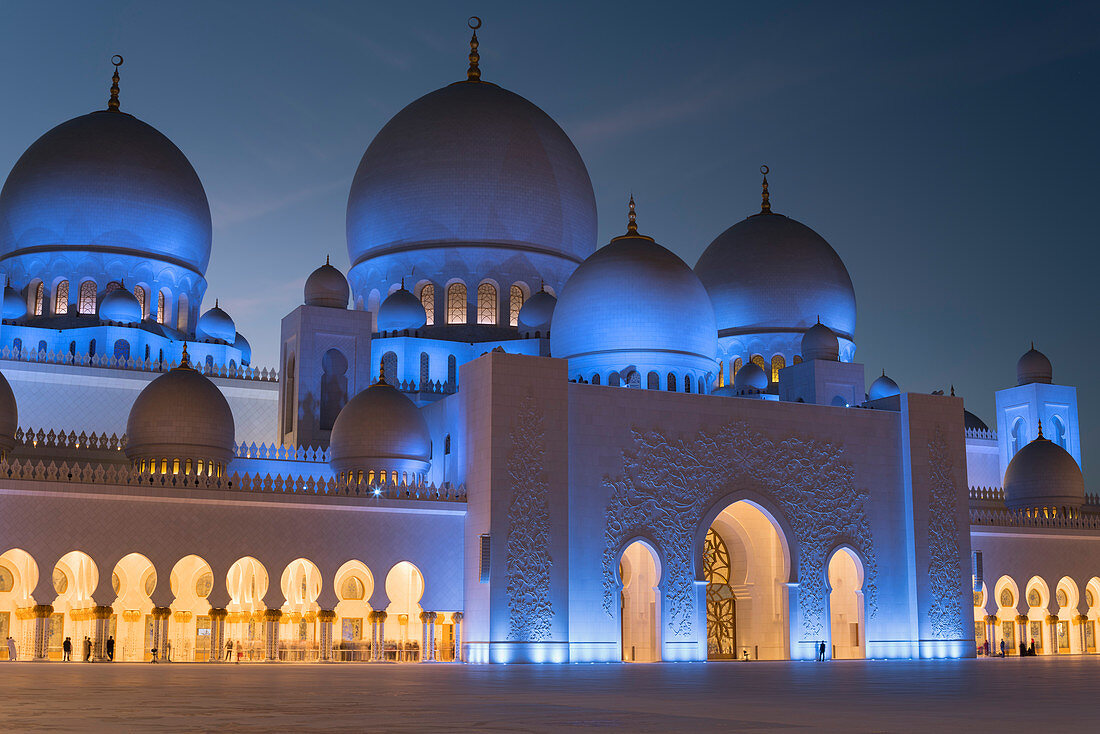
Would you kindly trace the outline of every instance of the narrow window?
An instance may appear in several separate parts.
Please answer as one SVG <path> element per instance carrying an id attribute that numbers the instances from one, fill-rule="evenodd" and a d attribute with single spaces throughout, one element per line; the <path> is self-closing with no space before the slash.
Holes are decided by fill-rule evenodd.
<path id="1" fill-rule="evenodd" d="M 652 371 L 647 374 L 647 389 L 654 390 L 660 390 L 660 378 L 658 372 Z"/>
<path id="2" fill-rule="evenodd" d="M 115 342 L 114 349 L 114 355 L 117 360 L 128 360 L 130 356 L 130 345 L 128 341 L 123 339 L 120 339 Z"/>
<path id="3" fill-rule="evenodd" d="M 164 324 L 166 319 L 165 308 L 165 296 L 163 292 L 159 292 L 158 295 L 156 319 L 159 324 Z"/>
<path id="4" fill-rule="evenodd" d="M 478 302 L 478 324 L 484 324 L 491 325 L 497 323 L 497 290 L 495 286 L 490 283 L 483 283 L 478 286 L 477 296 Z"/>
<path id="5" fill-rule="evenodd" d="M 466 286 L 461 283 L 453 283 L 448 287 L 447 296 L 447 324 L 465 324 L 467 319 L 466 315 L 467 301 Z"/>
<path id="6" fill-rule="evenodd" d="M 34 316 L 40 316 L 43 314 L 44 302 L 44 283 L 38 282 L 34 287 L 33 307 L 32 312 Z"/>
<path id="7" fill-rule="evenodd" d="M 69 284 L 69 280 L 63 280 L 58 283 L 55 289 L 54 304 L 54 313 L 59 315 L 68 314 Z"/>
<path id="8" fill-rule="evenodd" d="M 690 375 L 684 375 L 684 393 L 692 393 L 692 383 Z"/>
<path id="9" fill-rule="evenodd" d="M 426 325 L 430 326 L 434 324 L 435 298 L 434 284 L 428 283 L 422 287 L 420 294 L 420 300 L 425 310 L 426 316 Z"/>
<path id="10" fill-rule="evenodd" d="M 396 353 L 392 351 L 387 351 L 382 358 L 382 376 L 386 383 L 394 387 L 398 386 L 399 377 L 398 370 L 398 358 Z"/>
<path id="11" fill-rule="evenodd" d="M 670 372 L 667 376 L 667 390 L 671 392 L 675 392 L 677 388 L 676 378 L 674 374 Z"/>
<path id="12" fill-rule="evenodd" d="M 457 387 L 457 365 L 455 355 L 448 355 L 448 383 L 452 388 Z"/>
<path id="13" fill-rule="evenodd" d="M 601 378 L 598 373 L 594 373 L 589 381 L 593 385 L 601 385 Z"/>
<path id="14" fill-rule="evenodd" d="M 743 360 L 738 357 L 733 363 L 731 369 L 731 375 L 730 379 L 731 385 L 738 371 L 739 372 L 743 365 Z"/>
<path id="15" fill-rule="evenodd" d="M 295 359 L 292 353 L 287 359 L 283 374 L 285 390 L 284 391 L 284 401 L 283 434 L 291 432 L 294 426 L 293 422 L 296 411 L 295 376 Z"/>
<path id="16" fill-rule="evenodd" d="M 78 303 L 78 311 L 80 314 L 91 315 L 96 313 L 96 301 L 97 295 L 96 282 L 89 280 L 81 283 L 79 288 Z"/>
<path id="17" fill-rule="evenodd" d="M 509 324 L 514 327 L 518 326 L 518 319 L 519 313 L 524 303 L 524 291 L 519 285 L 513 284 L 510 289 L 509 312 Z"/>
<path id="18" fill-rule="evenodd" d="M 424 390 L 426 385 L 430 382 L 430 357 L 426 352 L 422 352 L 420 356 L 420 389 Z"/>
<path id="19" fill-rule="evenodd" d="M 347 378 L 348 360 L 338 349 L 329 349 L 322 357 L 320 424 L 320 430 L 331 430 L 337 416 L 347 400 Z"/>
<path id="20" fill-rule="evenodd" d="M 141 286 L 134 287 L 134 294 L 138 301 L 141 309 L 142 318 L 146 318 L 148 315 L 147 291 Z"/>
<path id="21" fill-rule="evenodd" d="M 779 371 L 786 367 L 785 358 L 781 355 L 776 354 L 771 358 L 771 381 L 774 383 L 778 383 Z"/>

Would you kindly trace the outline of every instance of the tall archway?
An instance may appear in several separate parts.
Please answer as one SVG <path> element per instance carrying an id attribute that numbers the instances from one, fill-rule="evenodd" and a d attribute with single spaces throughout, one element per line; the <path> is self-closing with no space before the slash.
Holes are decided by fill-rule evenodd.
<path id="1" fill-rule="evenodd" d="M 385 581 L 385 591 L 390 602 L 386 608 L 387 616 L 383 628 L 385 660 L 401 662 L 417 662 L 420 658 L 420 614 L 423 610 L 418 603 L 424 592 L 424 579 L 418 568 L 408 561 L 400 561 L 390 570 Z"/>
<path id="2" fill-rule="evenodd" d="M 703 576 L 708 584 L 708 657 L 750 659 L 789 659 L 789 613 L 786 582 L 790 579 L 790 559 L 786 541 L 777 521 L 759 505 L 747 500 L 740 500 L 729 505 L 716 516 L 709 529 L 721 544 L 714 543 L 710 546 L 716 554 L 724 546 L 726 558 L 714 557 L 710 562 L 710 575 Z M 706 573 L 708 562 L 705 541 L 703 564 Z"/>
<path id="3" fill-rule="evenodd" d="M 827 566 L 827 583 L 829 591 L 831 654 L 834 659 L 860 659 L 866 657 L 865 630 L 865 610 L 863 593 L 864 571 L 862 562 L 851 549 L 842 546 L 833 553 Z"/>
<path id="4" fill-rule="evenodd" d="M 1043 629 L 1049 626 L 1045 621 L 1048 611 L 1050 599 L 1050 592 L 1047 583 L 1041 577 L 1035 576 L 1028 581 L 1026 588 L 1025 597 L 1028 608 L 1027 614 L 1028 626 L 1026 631 L 1027 637 L 1022 641 L 1026 644 L 1035 646 L 1036 654 L 1043 654 L 1051 651 L 1049 636 L 1049 632 Z"/>
<path id="5" fill-rule="evenodd" d="M 112 605 L 114 614 L 107 631 L 115 637 L 115 661 L 137 662 L 150 660 L 153 634 L 153 624 L 151 596 L 157 585 L 157 576 L 154 566 L 143 554 L 131 553 L 121 559 L 114 567 L 112 573 L 112 587 L 116 597 Z"/>
<path id="6" fill-rule="evenodd" d="M 368 601 L 373 593 L 374 585 L 373 575 L 365 564 L 357 560 L 351 560 L 342 565 L 338 570 L 334 580 L 338 601 L 335 610 L 337 617 L 334 627 L 334 658 L 339 661 L 367 661 L 371 659 L 370 639 L 367 633 L 369 616 L 372 609 Z"/>
<path id="7" fill-rule="evenodd" d="M 1085 625 L 1085 653 L 1097 653 L 1097 621 L 1100 614 L 1100 578 L 1094 577 L 1086 583 L 1085 598 L 1087 607 Z"/>
<path id="8" fill-rule="evenodd" d="M 227 575 L 227 589 L 232 600 L 227 608 L 229 613 L 226 619 L 226 639 L 233 642 L 234 652 L 241 651 L 245 660 L 263 660 L 265 643 L 263 616 L 265 609 L 263 599 L 268 587 L 268 575 L 265 568 L 256 558 L 244 557 L 231 566 Z"/>
<path id="9" fill-rule="evenodd" d="M 983 582 L 979 591 L 973 591 L 973 616 L 975 635 L 975 643 L 979 655 L 988 654 L 992 649 L 992 642 L 989 642 L 990 650 L 985 649 L 988 641 L 985 607 L 987 601 L 988 589 L 985 583 Z"/>
<path id="10" fill-rule="evenodd" d="M 38 567 L 32 556 L 22 549 L 10 549 L 0 555 L 0 638 L 6 640 L 9 635 L 16 641 L 17 651 L 17 659 L 30 659 L 33 655 L 34 620 L 22 619 L 18 611 L 35 605 L 32 594 L 38 579 Z M 6 644 L 0 650 L 0 660 L 7 660 L 9 654 Z"/>
<path id="11" fill-rule="evenodd" d="M 620 608 L 622 660 L 626 662 L 658 662 L 661 658 L 660 621 L 660 592 L 658 586 L 660 578 L 660 562 L 654 550 L 647 544 L 639 540 L 632 543 L 624 550 L 619 565 L 620 580 L 622 587 Z"/>
<path id="12" fill-rule="evenodd" d="M 995 585 L 994 598 L 998 606 L 996 615 L 997 625 L 994 631 L 994 638 L 993 645 L 995 654 L 999 654 L 1003 648 L 1005 655 L 1018 654 L 1016 629 L 1017 625 L 1015 620 L 1017 613 L 1016 606 L 1020 597 L 1019 587 L 1010 576 L 1002 576 Z"/>
<path id="13" fill-rule="evenodd" d="M 1059 580 L 1055 593 L 1058 621 L 1056 622 L 1057 652 L 1077 654 L 1081 652 L 1081 642 L 1079 634 L 1074 634 L 1077 629 L 1077 609 L 1079 597 L 1079 590 L 1075 581 L 1067 576 Z"/>
<path id="14" fill-rule="evenodd" d="M 48 658 L 62 660 L 62 645 L 65 638 L 69 637 L 72 643 L 74 657 L 79 654 L 82 637 L 94 635 L 93 623 L 85 611 L 95 606 L 93 594 L 98 584 L 99 576 L 98 568 L 90 556 L 80 551 L 71 551 L 63 556 L 54 567 L 52 580 L 56 596 L 52 604 L 54 611 L 51 617 L 48 632 Z"/>
<path id="15" fill-rule="evenodd" d="M 183 661 L 207 661 L 218 656 L 219 651 L 210 651 L 212 626 L 209 614 L 211 606 L 208 600 L 214 585 L 214 577 L 210 565 L 202 558 L 196 555 L 189 555 L 177 561 L 170 574 L 170 587 L 173 597 L 171 608 L 173 612 L 168 636 L 172 640 L 173 659 Z"/>
<path id="16" fill-rule="evenodd" d="M 281 576 L 280 585 L 285 601 L 282 607 L 283 616 L 279 628 L 281 659 L 296 661 L 317 660 L 319 656 L 319 636 L 316 622 L 319 608 L 316 602 L 322 588 L 322 576 L 317 566 L 306 558 L 299 558 L 288 564 Z"/>
<path id="17" fill-rule="evenodd" d="M 326 351 L 322 357 L 322 372 L 320 398 L 320 430 L 331 430 L 337 416 L 347 400 L 347 380 L 348 360 L 340 350 L 333 348 Z"/>

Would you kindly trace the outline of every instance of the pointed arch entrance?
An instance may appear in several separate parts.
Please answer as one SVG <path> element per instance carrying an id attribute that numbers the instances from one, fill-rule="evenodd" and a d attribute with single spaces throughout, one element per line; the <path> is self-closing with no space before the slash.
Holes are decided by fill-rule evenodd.
<path id="1" fill-rule="evenodd" d="M 842 547 L 833 552 L 827 566 L 827 581 L 829 608 L 831 654 L 834 659 L 861 659 L 866 657 L 864 597 L 863 591 L 864 573 L 863 564 L 855 553 L 847 547 Z"/>
<path id="2" fill-rule="evenodd" d="M 659 560 L 654 550 L 645 542 L 637 540 L 627 546 L 621 557 L 619 565 L 620 580 L 622 588 L 620 609 L 622 658 L 623 662 L 656 662 L 661 659 L 660 640 L 660 592 L 658 585 L 661 577 Z"/>

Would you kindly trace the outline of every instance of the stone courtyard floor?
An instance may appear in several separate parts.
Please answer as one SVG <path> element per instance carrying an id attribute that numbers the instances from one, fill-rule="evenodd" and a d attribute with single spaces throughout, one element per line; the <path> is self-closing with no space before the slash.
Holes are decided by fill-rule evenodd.
<path id="1" fill-rule="evenodd" d="M 1098 714 L 1100 656 L 997 660 L 797 663 L 779 662 L 630 665 L 467 666 L 451 665 L 293 665 L 0 663 L 0 733 L 45 731 L 390 732 L 464 731 L 577 732 L 586 730 L 648 732 L 739 731 L 935 732 L 1090 731 Z"/>

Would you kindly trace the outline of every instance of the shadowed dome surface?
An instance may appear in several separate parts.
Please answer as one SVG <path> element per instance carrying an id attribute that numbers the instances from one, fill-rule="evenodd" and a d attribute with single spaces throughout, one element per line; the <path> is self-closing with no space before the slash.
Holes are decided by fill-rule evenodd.
<path id="1" fill-rule="evenodd" d="M 544 290 L 540 290 L 528 299 L 521 308 L 518 314 L 518 321 L 520 326 L 527 329 L 543 330 L 549 328 L 557 302 L 556 297 Z"/>
<path id="2" fill-rule="evenodd" d="M 120 287 L 113 290 L 105 295 L 100 303 L 99 312 L 100 318 L 107 321 L 129 324 L 139 323 L 142 319 L 142 307 L 136 296 L 124 287 Z"/>
<path id="3" fill-rule="evenodd" d="M 1019 450 L 1010 462 L 1006 470 L 1003 484 L 1006 506 L 1010 509 L 1078 507 L 1085 503 L 1083 475 L 1076 461 L 1066 450 L 1043 437 L 1040 432 L 1040 436 Z"/>
<path id="4" fill-rule="evenodd" d="M 616 238 L 588 258 L 573 273 L 563 288 L 554 310 L 551 325 L 551 352 L 554 357 L 570 358 L 601 354 L 649 352 L 714 359 L 717 349 L 717 334 L 710 300 L 694 272 L 675 254 L 646 236 L 630 235 Z"/>
<path id="5" fill-rule="evenodd" d="M 377 383 L 356 395 L 340 410 L 330 434 L 331 466 L 337 472 L 359 469 L 395 468 L 417 471 L 426 471 L 431 455 L 431 437 L 426 421 L 416 405 L 392 386 L 384 383 Z"/>
<path id="6" fill-rule="evenodd" d="M 743 365 L 734 377 L 734 391 L 738 390 L 751 389 L 760 391 L 767 390 L 769 383 L 769 379 L 767 373 L 754 362 L 749 361 Z"/>
<path id="7" fill-rule="evenodd" d="M 232 345 L 241 352 L 241 360 L 243 365 L 249 365 L 251 361 L 251 346 L 247 339 L 237 331 Z"/>
<path id="8" fill-rule="evenodd" d="M 763 213 L 746 218 L 719 235 L 704 251 L 694 269 L 713 301 L 718 328 L 722 335 L 766 331 L 801 331 L 814 325 L 819 319 L 841 337 L 852 339 L 855 331 L 856 313 L 854 288 L 843 262 L 827 241 L 807 226 L 780 214 Z"/>
<path id="9" fill-rule="evenodd" d="M 491 83 L 464 81 L 433 91 L 405 107 L 382 128 L 365 152 L 352 183 L 347 210 L 348 253 L 353 266 L 373 255 L 408 245 L 468 243 L 474 245 L 505 244 L 568 256 L 579 262 L 594 250 L 596 234 L 596 207 L 590 179 L 580 155 L 562 129 L 540 109 L 522 97 Z"/>
<path id="10" fill-rule="evenodd" d="M 313 271 L 307 279 L 304 288 L 304 299 L 306 305 L 346 309 L 350 294 L 350 289 L 346 278 L 339 270 L 327 263 Z"/>
<path id="11" fill-rule="evenodd" d="M 869 389 L 868 396 L 869 400 L 875 400 L 900 394 L 900 389 L 896 382 L 889 377 L 883 372 L 879 377 L 874 380 Z"/>
<path id="12" fill-rule="evenodd" d="M 1032 383 L 1051 384 L 1052 380 L 1052 365 L 1049 359 L 1032 345 L 1031 349 L 1019 358 L 1017 365 L 1017 374 L 1018 386 Z"/>
<path id="13" fill-rule="evenodd" d="M 971 430 L 989 431 L 988 425 L 983 420 L 973 413 L 967 410 L 964 410 L 964 429 Z"/>
<path id="14" fill-rule="evenodd" d="M 202 182 L 184 155 L 169 139 L 149 125 L 126 113 L 101 111 L 74 118 L 51 129 L 30 146 L 13 167 L 0 194 L 0 259 L 39 248 L 122 253 L 165 260 L 204 274 L 209 261 L 211 245 L 211 217 Z"/>
<path id="15" fill-rule="evenodd" d="M 9 285 L 4 287 L 2 318 L 11 320 L 23 318 L 27 315 L 27 306 L 26 299 L 17 291 Z"/>
<path id="16" fill-rule="evenodd" d="M 227 461 L 232 457 L 235 445 L 234 418 L 227 400 L 211 380 L 189 366 L 179 366 L 155 379 L 141 391 L 131 408 L 127 423 L 127 440 L 125 451 L 128 458 L 211 458 Z"/>
<path id="17" fill-rule="evenodd" d="M 424 305 L 413 293 L 402 287 L 386 297 L 379 308 L 378 317 L 378 331 L 398 331 L 406 329 L 418 329 L 424 326 L 426 322 L 426 313 Z"/>

